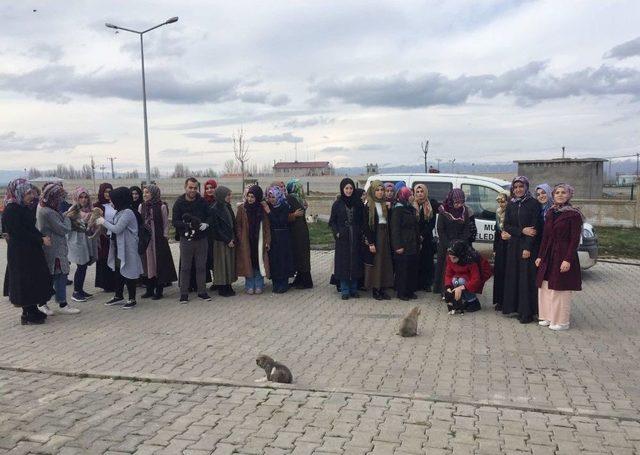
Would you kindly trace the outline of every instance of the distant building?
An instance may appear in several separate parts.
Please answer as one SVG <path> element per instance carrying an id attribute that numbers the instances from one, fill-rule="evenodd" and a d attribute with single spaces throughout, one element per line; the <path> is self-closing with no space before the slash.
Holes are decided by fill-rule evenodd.
<path id="1" fill-rule="evenodd" d="M 334 175 L 334 170 L 330 162 L 325 161 L 315 162 L 301 162 L 296 161 L 292 162 L 279 162 L 274 164 L 273 168 L 275 176 L 313 176 Z"/>
<path id="2" fill-rule="evenodd" d="M 558 183 L 568 183 L 575 188 L 575 197 L 583 199 L 602 199 L 604 179 L 604 165 L 605 159 L 595 158 L 573 159 L 560 158 L 548 160 L 517 160 L 518 170 L 517 174 L 525 176 L 530 180 L 532 194 L 536 186 L 542 183 L 547 183 L 553 186 Z"/>
<path id="3" fill-rule="evenodd" d="M 633 174 L 624 174 L 626 175 L 619 174 L 621 175 L 617 175 L 617 177 L 616 181 L 617 185 L 632 185 L 636 183 L 640 182 L 640 180 L 637 175 Z"/>
<path id="4" fill-rule="evenodd" d="M 379 168 L 378 164 L 374 164 L 372 163 L 366 165 L 366 170 L 365 174 L 367 175 L 371 175 L 378 174 L 379 172 Z"/>

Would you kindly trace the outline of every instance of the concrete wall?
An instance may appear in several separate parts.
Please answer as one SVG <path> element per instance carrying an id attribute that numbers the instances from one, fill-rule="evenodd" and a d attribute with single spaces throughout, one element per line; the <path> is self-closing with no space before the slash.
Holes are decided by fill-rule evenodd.
<path id="1" fill-rule="evenodd" d="M 566 182 L 572 185 L 576 191 L 575 197 L 585 199 L 600 199 L 602 196 L 604 180 L 603 166 L 603 162 L 597 161 L 552 161 L 548 162 L 533 162 L 535 163 L 524 162 L 518 163 L 518 175 L 523 175 L 529 178 L 532 188 L 542 183 L 548 183 L 552 186 L 561 182 Z"/>

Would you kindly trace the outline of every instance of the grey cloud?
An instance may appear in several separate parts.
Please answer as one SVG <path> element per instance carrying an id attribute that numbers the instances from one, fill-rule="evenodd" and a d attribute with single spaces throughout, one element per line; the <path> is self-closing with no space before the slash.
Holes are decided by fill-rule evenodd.
<path id="1" fill-rule="evenodd" d="M 385 150 L 389 149 L 389 145 L 381 144 L 363 144 L 358 147 L 358 150 L 363 151 L 376 151 Z"/>
<path id="2" fill-rule="evenodd" d="M 282 142 L 295 143 L 299 143 L 303 142 L 303 138 L 298 136 L 294 136 L 291 132 L 287 132 L 282 134 L 276 135 L 265 135 L 252 137 L 251 141 L 255 142 L 264 143 L 277 143 Z"/>
<path id="3" fill-rule="evenodd" d="M 603 58 L 614 58 L 620 60 L 636 56 L 640 56 L 640 36 L 634 39 L 623 43 L 614 47 L 604 54 Z"/>
<path id="4" fill-rule="evenodd" d="M 322 125 L 333 124 L 336 120 L 333 118 L 329 118 L 320 116 L 318 117 L 313 117 L 305 119 L 293 119 L 283 122 L 281 126 L 289 128 L 302 128 L 314 126 L 318 125 Z"/>
<path id="5" fill-rule="evenodd" d="M 17 152 L 40 151 L 44 152 L 67 151 L 71 150 L 81 145 L 103 144 L 116 142 L 100 140 L 98 136 L 90 134 L 70 135 L 54 137 L 30 136 L 26 136 L 20 135 L 13 131 L 0 134 L 0 152 Z"/>
<path id="6" fill-rule="evenodd" d="M 231 116 L 207 120 L 201 120 L 183 123 L 162 125 L 154 127 L 154 129 L 165 130 L 185 130 L 211 127 L 246 124 L 281 119 L 293 116 L 305 115 L 309 114 L 309 111 L 303 110 L 279 110 L 267 112 L 254 113 L 237 116 Z"/>
<path id="7" fill-rule="evenodd" d="M 61 46 L 55 46 L 45 43 L 38 43 L 27 50 L 24 54 L 29 57 L 46 59 L 50 62 L 55 62 L 61 59 L 64 53 Z"/>
<path id="8" fill-rule="evenodd" d="M 320 152 L 324 153 L 328 153 L 339 152 L 348 151 L 349 149 L 345 147 L 341 146 L 329 146 L 320 150 Z"/>
<path id="9" fill-rule="evenodd" d="M 272 96 L 269 92 L 265 91 L 248 91 L 246 92 L 242 92 L 238 94 L 239 99 L 244 102 L 255 103 L 268 104 L 274 106 L 280 106 L 288 104 L 290 102 L 290 98 L 284 94 Z"/>
<path id="10" fill-rule="evenodd" d="M 204 133 L 195 132 L 193 133 L 184 133 L 183 136 L 192 138 L 196 138 L 209 139 L 208 143 L 209 142 L 214 143 L 228 143 L 232 142 L 232 137 L 222 136 L 216 133 L 208 133 L 204 132 Z"/>
<path id="11" fill-rule="evenodd" d="M 532 62 L 524 66 L 498 75 L 461 76 L 453 79 L 438 73 L 430 73 L 410 78 L 406 73 L 380 78 L 358 78 L 342 81 L 333 79 L 315 83 L 310 88 L 320 99 L 338 99 L 344 102 L 366 106 L 380 106 L 404 108 L 416 108 L 437 105 L 458 105 L 464 103 L 472 96 L 492 98 L 500 94 L 514 96 L 519 105 L 530 105 L 548 99 L 556 99 L 582 95 L 632 95 L 637 98 L 640 94 L 640 71 L 629 68 L 619 68 L 603 65 L 598 69 L 589 68 L 558 77 L 543 73 L 546 67 L 546 62 Z"/>

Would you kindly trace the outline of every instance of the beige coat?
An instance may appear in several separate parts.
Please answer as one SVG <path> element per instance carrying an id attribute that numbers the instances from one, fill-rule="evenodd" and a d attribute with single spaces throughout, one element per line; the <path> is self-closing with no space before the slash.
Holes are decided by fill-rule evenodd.
<path id="1" fill-rule="evenodd" d="M 236 247 L 236 270 L 238 276 L 249 277 L 253 277 L 253 268 L 251 262 L 249 238 L 249 228 L 247 215 L 243 205 L 239 205 L 237 210 L 236 221 L 236 236 L 238 240 Z M 260 266 L 261 271 L 264 267 L 264 276 L 268 278 L 270 277 L 269 263 L 267 246 L 271 244 L 271 237 L 269 220 L 265 213 L 261 222 L 262 232 L 262 241 L 257 247 L 262 250 L 263 263 Z"/>

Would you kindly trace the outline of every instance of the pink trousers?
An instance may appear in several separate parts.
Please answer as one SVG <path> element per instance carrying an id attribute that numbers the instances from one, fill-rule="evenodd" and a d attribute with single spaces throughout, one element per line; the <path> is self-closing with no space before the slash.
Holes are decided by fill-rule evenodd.
<path id="1" fill-rule="evenodd" d="M 573 291 L 559 291 L 548 289 L 548 283 L 545 279 L 539 289 L 538 304 L 539 308 L 538 313 L 539 320 L 549 320 L 551 325 L 568 325 L 570 321 L 570 305 Z"/>

